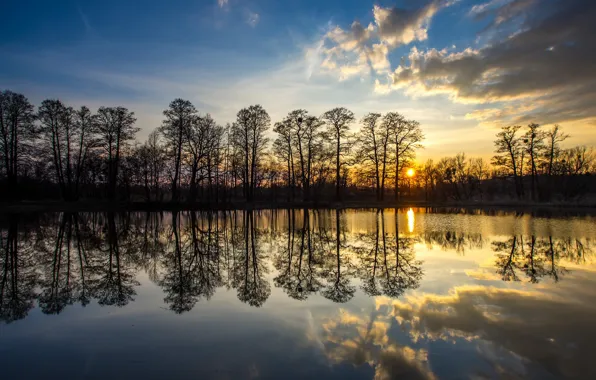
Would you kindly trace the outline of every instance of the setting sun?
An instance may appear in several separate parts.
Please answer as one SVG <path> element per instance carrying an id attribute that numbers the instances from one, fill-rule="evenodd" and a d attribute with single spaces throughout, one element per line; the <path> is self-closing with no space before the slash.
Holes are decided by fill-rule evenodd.
<path id="1" fill-rule="evenodd" d="M 413 168 L 409 168 L 406 173 L 408 177 L 413 177 L 415 174 L 415 170 Z"/>

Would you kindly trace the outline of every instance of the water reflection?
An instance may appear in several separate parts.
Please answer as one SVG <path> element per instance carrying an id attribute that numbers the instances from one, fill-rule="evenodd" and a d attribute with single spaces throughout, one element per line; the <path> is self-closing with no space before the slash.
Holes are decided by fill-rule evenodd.
<path id="1" fill-rule="evenodd" d="M 407 291 L 418 288 L 424 275 L 424 261 L 417 257 L 415 246 L 438 247 L 464 256 L 468 250 L 479 250 L 489 246 L 494 254 L 494 271 L 502 281 L 527 281 L 535 284 L 546 278 L 560 282 L 570 270 L 562 262 L 581 265 L 593 255 L 590 238 L 579 238 L 515 234 L 509 237 L 485 236 L 481 233 L 441 229 L 424 229 L 415 234 L 413 209 L 406 212 L 407 233 L 403 233 L 398 214 L 390 210 L 378 210 L 368 213 L 364 228 L 357 228 L 347 222 L 347 214 L 338 210 L 234 211 L 215 213 L 185 212 L 165 213 L 66 213 L 43 215 L 33 222 L 10 216 L 3 225 L 0 294 L 0 316 L 6 323 L 25 318 L 36 302 L 44 314 L 58 314 L 72 304 L 88 305 L 94 299 L 100 305 L 125 306 L 135 300 L 138 273 L 142 271 L 163 290 L 165 305 L 176 314 L 192 310 L 199 301 L 211 299 L 219 288 L 234 289 L 239 301 L 255 307 L 264 306 L 271 294 L 273 286 L 281 289 L 294 300 L 306 300 L 315 294 L 337 303 L 346 303 L 354 297 L 359 287 L 365 295 L 399 298 Z"/>
<path id="2" fill-rule="evenodd" d="M 66 213 L 6 216 L 0 220 L 0 301 L 0 363 L 9 377 L 36 378 L 52 372 L 56 378 L 97 377 L 142 377 L 147 379 L 173 376 L 163 368 L 174 369 L 177 378 L 379 378 L 525 378 L 596 377 L 591 361 L 596 333 L 593 323 L 596 313 L 593 218 L 542 218 L 519 214 L 485 215 L 477 213 L 449 214 L 415 210 L 307 210 L 146 213 Z M 71 346 L 68 362 L 48 359 L 35 366 L 18 365 L 31 356 L 48 357 Z"/>

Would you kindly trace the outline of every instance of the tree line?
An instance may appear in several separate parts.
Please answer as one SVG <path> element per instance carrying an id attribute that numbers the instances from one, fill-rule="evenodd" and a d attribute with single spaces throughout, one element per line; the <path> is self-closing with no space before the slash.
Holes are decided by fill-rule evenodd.
<path id="1" fill-rule="evenodd" d="M 569 137 L 558 125 L 545 132 L 538 124 L 530 124 L 525 131 L 519 126 L 504 127 L 495 137 L 496 155 L 490 163 L 478 158 L 468 158 L 464 153 L 419 165 L 414 160 L 425 138 L 420 123 L 396 112 L 366 114 L 358 123 L 352 111 L 340 106 L 315 117 L 303 109 L 293 110 L 283 119 L 272 124 L 270 116 L 262 106 L 255 105 L 239 110 L 235 122 L 220 125 L 208 114 L 201 114 L 189 100 L 175 99 L 163 112 L 163 122 L 141 143 L 135 138 L 139 130 L 134 113 L 123 107 L 100 107 L 95 113 L 85 106 L 76 109 L 57 99 L 45 99 L 37 108 L 23 95 L 6 90 L 0 93 L 0 147 L 2 195 L 5 199 L 62 199 L 68 201 L 99 199 L 126 201 L 209 203 L 244 201 L 316 202 L 326 199 L 338 201 L 355 199 L 394 200 L 407 199 L 446 200 L 492 199 L 505 196 L 538 201 L 579 198 L 589 192 L 596 163 L 594 150 L 583 147 L 565 149 L 560 145 Z"/>

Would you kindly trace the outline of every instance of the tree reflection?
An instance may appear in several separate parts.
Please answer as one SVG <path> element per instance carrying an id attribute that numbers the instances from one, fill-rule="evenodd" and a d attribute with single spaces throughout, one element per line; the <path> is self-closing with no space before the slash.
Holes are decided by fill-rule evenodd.
<path id="1" fill-rule="evenodd" d="M 350 278 L 352 274 L 348 256 L 344 257 L 344 263 L 342 265 L 341 250 L 345 245 L 341 238 L 342 232 L 340 220 L 341 215 L 339 208 L 335 212 L 335 256 L 334 260 L 327 260 L 323 269 L 323 275 L 327 281 L 327 285 L 323 288 L 322 293 L 323 296 L 335 302 L 344 303 L 350 300 L 354 295 L 356 288 L 350 284 Z"/>
<path id="2" fill-rule="evenodd" d="M 163 220 L 163 213 L 158 213 L 148 212 L 134 225 L 138 228 L 134 233 L 141 238 L 139 250 L 140 256 L 140 267 L 145 270 L 152 281 L 157 283 L 159 279 L 160 262 L 162 255 L 167 249 L 167 242 L 164 238 L 165 232 L 165 224 Z"/>
<path id="3" fill-rule="evenodd" d="M 393 242 L 389 243 L 388 251 L 395 254 L 394 260 L 388 259 L 388 255 L 386 247 L 385 234 L 383 229 L 383 236 L 384 258 L 385 276 L 381 282 L 384 294 L 390 297 L 399 297 L 408 289 L 414 289 L 418 287 L 423 274 L 421 266 L 423 262 L 415 259 L 414 245 L 417 238 L 409 237 L 400 238 L 398 232 L 399 230 L 398 225 L 397 212 L 395 215 L 395 229 L 396 233 Z"/>
<path id="4" fill-rule="evenodd" d="M 126 305 L 135 298 L 132 297 L 137 294 L 134 287 L 139 284 L 135 278 L 134 268 L 132 266 L 133 255 L 136 253 L 134 245 L 129 242 L 130 236 L 128 233 L 128 220 L 124 218 L 117 223 L 116 216 L 113 212 L 109 212 L 100 234 L 102 241 L 98 247 L 99 254 L 95 255 L 92 267 L 94 277 L 94 295 L 100 305 L 113 305 L 121 307 Z M 121 250 L 124 246 L 124 252 Z"/>
<path id="5" fill-rule="evenodd" d="M 560 277 L 569 271 L 559 265 L 559 262 L 562 256 L 574 256 L 578 252 L 571 248 L 574 246 L 564 243 L 572 241 L 562 239 L 558 241 L 551 236 L 547 238 L 538 238 L 533 235 L 525 238 L 522 236 L 513 236 L 506 241 L 496 241 L 492 243 L 493 251 L 497 253 L 495 265 L 498 273 L 501 277 L 503 281 L 521 281 L 521 276 L 525 276 L 531 283 L 538 283 L 543 277 L 552 278 L 555 282 L 559 281 Z M 584 248 L 580 241 L 579 247 L 583 254 Z"/>
<path id="6" fill-rule="evenodd" d="M 275 286 L 282 288 L 291 298 L 299 300 L 306 300 L 310 294 L 317 292 L 320 289 L 321 285 L 317 272 L 317 261 L 316 257 L 320 255 L 320 252 L 316 252 L 316 247 L 320 247 L 320 236 L 314 232 L 311 223 L 311 216 L 309 210 L 303 210 L 302 226 L 299 230 L 299 237 L 296 239 L 296 214 L 295 210 L 288 210 L 288 231 L 285 245 L 282 240 L 276 249 L 277 254 L 274 260 L 274 264 L 279 273 L 274 279 Z"/>
<path id="7" fill-rule="evenodd" d="M 306 300 L 316 294 L 338 303 L 347 302 L 354 298 L 357 286 L 368 296 L 400 297 L 407 291 L 418 287 L 423 276 L 422 262 L 416 258 L 416 245 L 421 242 L 461 254 L 467 249 L 479 250 L 490 240 L 481 235 L 450 230 L 423 231 L 419 234 L 399 234 L 398 214 L 388 215 L 381 209 L 375 211 L 369 225 L 353 228 L 346 213 L 339 210 L 289 210 L 269 213 L 256 211 L 145 213 L 66 213 L 44 214 L 31 222 L 21 217 L 9 216 L 2 221 L 0 263 L 0 318 L 7 323 L 25 317 L 37 301 L 42 313 L 58 314 L 70 305 L 86 305 L 94 301 L 101 305 L 124 306 L 135 299 L 138 272 L 145 271 L 149 279 L 162 288 L 166 306 L 175 313 L 189 312 L 202 300 L 209 301 L 220 288 L 234 289 L 240 301 L 254 307 L 261 307 L 271 295 L 271 282 L 294 300 Z M 545 279 L 560 281 L 568 271 L 563 263 L 583 264 L 591 261 L 593 254 L 590 239 L 514 235 L 506 239 L 496 239 L 491 242 L 496 272 L 503 281 L 525 281 L 537 284 Z M 269 277 L 269 263 L 276 271 Z"/>
<path id="8" fill-rule="evenodd" d="M 24 318 L 33 307 L 36 295 L 35 290 L 37 279 L 32 253 L 30 248 L 26 243 L 30 238 L 27 233 L 19 236 L 18 227 L 18 218 L 11 214 L 8 218 L 8 227 L 1 230 L 0 237 L 0 246 L 2 251 L 0 257 L 0 319 L 8 323 Z"/>
<path id="9" fill-rule="evenodd" d="M 86 249 L 88 244 L 85 240 L 84 234 L 81 230 L 79 214 L 70 213 L 62 213 L 59 218 L 57 229 L 50 228 L 42 232 L 43 237 L 37 246 L 44 262 L 43 271 L 43 278 L 40 285 L 42 289 L 39 298 L 39 305 L 43 312 L 49 314 L 58 314 L 68 305 L 78 302 L 85 307 L 90 301 L 90 277 L 88 259 Z"/>
<path id="10" fill-rule="evenodd" d="M 484 245 L 484 239 L 480 233 L 465 233 L 449 230 L 444 231 L 440 230 L 436 230 L 432 231 L 425 231 L 422 235 L 423 240 L 429 245 L 437 245 L 446 251 L 453 251 L 463 255 L 466 249 L 482 249 Z"/>
<path id="11" fill-rule="evenodd" d="M 235 248 L 235 260 L 233 285 L 237 290 L 238 299 L 243 302 L 256 307 L 261 307 L 271 294 L 271 290 L 269 282 L 264 277 L 267 272 L 264 255 L 258 241 L 258 234 L 256 230 L 253 211 L 245 211 L 242 229 L 243 239 Z"/>
<path id="12" fill-rule="evenodd" d="M 397 215 L 394 219 L 396 232 L 392 238 L 386 231 L 384 210 L 380 209 L 376 212 L 374 231 L 362 234 L 358 238 L 360 245 L 355 248 L 361 263 L 360 275 L 363 281 L 362 288 L 365 293 L 372 296 L 385 295 L 391 297 L 400 297 L 407 289 L 414 289 L 418 287 L 423 274 L 421 261 L 415 259 L 414 244 L 418 238 L 410 237 L 400 237 L 398 233 L 399 229 Z"/>
<path id="13" fill-rule="evenodd" d="M 164 263 L 166 269 L 165 274 L 159 282 L 166 294 L 164 301 L 169 304 L 170 309 L 179 314 L 191 310 L 200 298 L 211 299 L 217 287 L 222 286 L 218 268 L 218 246 L 217 231 L 214 231 L 212 214 L 208 216 L 207 227 L 200 226 L 195 212 L 190 213 L 190 222 L 183 231 L 181 227 L 181 213 L 175 212 L 172 216 L 172 228 L 169 241 L 174 246 L 166 251 Z"/>

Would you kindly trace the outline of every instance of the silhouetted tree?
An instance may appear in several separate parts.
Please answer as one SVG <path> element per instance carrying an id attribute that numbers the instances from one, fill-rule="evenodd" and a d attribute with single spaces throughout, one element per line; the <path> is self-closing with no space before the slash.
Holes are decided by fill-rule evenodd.
<path id="1" fill-rule="evenodd" d="M 244 196 L 247 201 L 252 201 L 254 198 L 254 192 L 257 186 L 258 173 L 261 163 L 261 157 L 266 147 L 268 140 L 265 133 L 270 124 L 270 118 L 267 112 L 259 105 L 253 105 L 238 112 L 236 121 L 232 126 L 232 143 L 239 156 L 238 164 L 240 165 Z"/>
<path id="2" fill-rule="evenodd" d="M 517 134 L 521 127 L 519 126 L 508 126 L 503 128 L 497 135 L 497 139 L 495 141 L 496 151 L 497 155 L 494 156 L 492 162 L 494 166 L 501 168 L 505 174 L 513 176 L 515 187 L 515 191 L 518 198 L 522 198 L 524 194 L 523 187 L 523 183 L 521 179 L 523 174 L 522 167 L 523 155 L 522 157 L 521 141 Z"/>
<path id="3" fill-rule="evenodd" d="M 385 182 L 387 175 L 387 166 L 389 159 L 388 155 L 389 139 L 391 132 L 389 123 L 380 123 L 381 119 L 381 114 L 377 113 L 368 113 L 361 121 L 362 127 L 358 136 L 359 148 L 357 152 L 359 158 L 364 165 L 372 164 L 372 169 L 374 180 L 374 186 L 377 200 L 383 200 L 384 196 Z"/>
<path id="4" fill-rule="evenodd" d="M 543 131 L 540 130 L 540 125 L 534 123 L 529 124 L 526 132 L 523 136 L 523 142 L 525 150 L 528 155 L 530 163 L 531 191 L 531 199 L 535 202 L 537 199 L 537 187 L 538 167 L 539 161 L 545 149 L 544 142 L 545 135 Z"/>
<path id="5" fill-rule="evenodd" d="M 134 127 L 136 120 L 134 113 L 123 107 L 100 107 L 97 114 L 97 127 L 99 142 L 105 153 L 107 165 L 107 175 L 108 199 L 115 199 L 119 167 L 121 162 L 121 154 L 124 148 L 128 146 L 130 140 L 134 139 L 135 135 L 139 128 Z"/>
<path id="6" fill-rule="evenodd" d="M 168 151 L 168 156 L 174 160 L 173 168 L 173 172 L 171 176 L 171 197 L 172 201 L 179 201 L 179 192 L 183 154 L 185 139 L 190 132 L 191 127 L 197 123 L 197 111 L 190 101 L 178 98 L 170 103 L 169 108 L 163 111 L 165 118 L 160 129 L 166 143 L 166 147 Z"/>
<path id="7" fill-rule="evenodd" d="M 341 199 L 340 187 L 341 169 L 343 164 L 341 158 L 342 154 L 346 153 L 348 146 L 346 140 L 350 124 L 354 122 L 355 120 L 354 114 L 350 111 L 343 107 L 338 107 L 324 113 L 321 118 L 327 125 L 327 132 L 330 138 L 334 141 L 335 149 L 335 156 L 336 166 L 335 164 L 336 201 Z"/>
<path id="8" fill-rule="evenodd" d="M 140 176 L 141 184 L 145 192 L 145 197 L 147 201 L 158 201 L 162 200 L 161 184 L 164 172 L 164 167 L 166 160 L 164 149 L 159 140 L 159 134 L 154 130 L 149 136 L 146 142 L 135 150 L 135 153 L 139 167 L 137 175 Z"/>
<path id="9" fill-rule="evenodd" d="M 403 170 L 415 157 L 415 151 L 422 147 L 421 143 L 425 138 L 419 123 L 413 120 L 407 120 L 400 114 L 396 112 L 389 112 L 383 116 L 383 124 L 386 129 L 392 133 L 392 140 L 394 147 L 394 155 L 395 171 L 394 175 L 395 185 L 395 199 L 399 200 L 400 195 L 399 182 L 400 176 Z"/>
<path id="10" fill-rule="evenodd" d="M 2 161 L 2 168 L 7 179 L 8 193 L 9 197 L 13 198 L 17 197 L 17 178 L 27 151 L 28 144 L 36 135 L 34 107 L 25 96 L 7 90 L 0 92 L 0 158 Z"/>
<path id="11" fill-rule="evenodd" d="M 56 179 L 61 190 L 63 200 L 78 200 L 80 184 L 89 151 L 96 143 L 94 137 L 96 124 L 96 117 L 92 115 L 89 109 L 84 106 L 76 112 L 72 107 L 68 107 L 59 100 L 48 99 L 43 101 L 38 112 L 38 118 L 41 123 L 41 132 L 51 154 Z"/>

